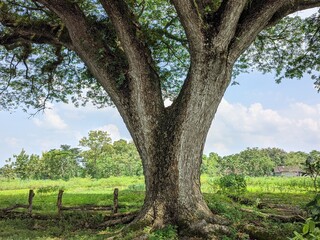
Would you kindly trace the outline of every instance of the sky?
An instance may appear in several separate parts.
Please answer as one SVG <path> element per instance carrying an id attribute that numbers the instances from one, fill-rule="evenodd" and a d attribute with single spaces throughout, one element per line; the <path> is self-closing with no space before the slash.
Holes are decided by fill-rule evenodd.
<path id="1" fill-rule="evenodd" d="M 272 147 L 280 148 L 286 151 L 300 151 L 309 152 L 313 150 L 320 150 L 320 95 L 314 87 L 311 79 L 307 76 L 300 80 L 285 80 L 280 84 L 276 84 L 272 74 L 264 75 L 257 72 L 240 75 L 237 80 L 241 84 L 229 87 L 219 107 L 207 137 L 204 153 L 215 152 L 222 156 L 237 153 L 249 147 L 257 147 L 261 148 Z M 109 132 L 113 140 L 123 139 L 132 140 L 119 114 L 115 108 L 109 107 L 102 109 L 98 109 L 90 104 L 86 107 L 76 108 L 71 104 L 50 104 L 50 109 L 31 117 L 19 109 L 13 112 L 0 111 L 0 167 L 4 165 L 6 159 L 20 153 L 23 148 L 29 154 L 40 154 L 51 149 L 58 148 L 63 144 L 67 144 L 73 147 L 78 147 L 79 140 L 87 135 L 90 130 L 104 130 Z"/>

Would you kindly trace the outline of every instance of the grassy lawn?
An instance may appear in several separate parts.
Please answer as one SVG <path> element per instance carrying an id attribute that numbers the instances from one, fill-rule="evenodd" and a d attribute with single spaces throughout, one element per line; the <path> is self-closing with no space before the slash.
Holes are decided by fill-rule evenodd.
<path id="1" fill-rule="evenodd" d="M 65 211 L 61 218 L 57 218 L 57 209 L 56 205 L 58 189 L 64 189 L 63 206 L 76 206 L 89 204 L 102 205 L 113 205 L 113 188 L 119 188 L 119 203 L 121 212 L 130 212 L 138 210 L 142 206 L 144 197 L 144 182 L 143 177 L 113 177 L 106 179 L 71 179 L 67 181 L 58 180 L 34 181 L 36 180 L 24 181 L 16 180 L 0 182 L 0 209 L 17 204 L 27 204 L 28 194 L 29 189 L 33 189 L 36 194 L 33 201 L 33 213 L 52 217 L 45 220 L 30 218 L 26 216 L 17 218 L 5 217 L 0 217 L 0 239 L 105 239 L 124 227 L 120 225 L 110 228 L 96 229 L 91 226 L 96 226 L 104 222 L 104 216 L 110 214 L 110 211 Z M 213 212 L 222 216 L 229 220 L 232 228 L 232 235 L 223 239 L 249 239 L 249 235 L 261 236 L 257 239 L 286 239 L 293 234 L 294 230 L 300 231 L 301 227 L 300 223 L 283 222 L 267 218 L 268 214 L 280 215 L 286 214 L 293 209 L 302 209 L 311 200 L 313 196 L 310 180 L 306 178 L 247 178 L 248 191 L 235 199 L 219 192 L 217 185 L 217 178 L 211 178 L 207 176 L 202 176 L 202 188 L 206 201 Z M 258 209 L 260 203 L 271 206 L 280 205 L 283 209 L 275 208 Z M 150 239 L 161 239 L 160 234 L 157 238 L 150 234 Z M 133 237 L 128 232 L 128 240 Z M 24 208 L 19 212 L 27 212 Z M 148 228 L 142 231 L 148 232 Z"/>

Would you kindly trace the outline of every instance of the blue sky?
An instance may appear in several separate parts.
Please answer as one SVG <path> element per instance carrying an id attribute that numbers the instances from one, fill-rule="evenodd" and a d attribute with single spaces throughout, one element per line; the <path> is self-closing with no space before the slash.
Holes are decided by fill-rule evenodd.
<path id="1" fill-rule="evenodd" d="M 312 81 L 307 77 L 301 80 L 285 80 L 280 84 L 275 84 L 273 75 L 263 75 L 258 72 L 239 76 L 240 85 L 229 87 L 221 103 L 208 135 L 204 153 L 215 152 L 221 155 L 226 155 L 238 152 L 248 147 L 278 147 L 288 151 L 303 151 L 308 152 L 314 149 L 320 149 L 320 96 L 314 88 Z M 12 113 L 6 112 L 0 112 L 1 123 L 0 128 L 0 166 L 4 164 L 4 161 L 13 155 L 19 153 L 23 147 L 29 154 L 34 153 L 38 154 L 53 148 L 58 148 L 62 144 L 68 144 L 74 147 L 78 146 L 79 139 L 87 135 L 90 130 L 102 129 L 109 132 L 113 140 L 123 138 L 129 140 L 131 138 L 120 116 L 115 108 L 110 107 L 103 109 L 96 109 L 93 105 L 82 108 L 76 108 L 69 104 L 52 104 L 48 110 L 31 118 L 25 113 L 19 110 Z"/>

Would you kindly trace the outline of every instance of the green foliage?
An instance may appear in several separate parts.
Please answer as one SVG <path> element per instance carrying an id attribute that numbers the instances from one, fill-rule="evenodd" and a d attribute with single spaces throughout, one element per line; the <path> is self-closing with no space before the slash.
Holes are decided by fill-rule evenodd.
<path id="1" fill-rule="evenodd" d="M 134 185 L 129 185 L 128 188 L 129 190 L 134 191 L 145 191 L 145 184 L 132 184 Z"/>
<path id="2" fill-rule="evenodd" d="M 29 157 L 25 152 L 23 149 L 19 155 L 14 155 L 15 160 L 16 159 L 14 164 L 15 166 L 15 171 L 18 177 L 22 179 L 27 179 L 28 177 L 28 165 Z"/>
<path id="3" fill-rule="evenodd" d="M 53 149 L 44 153 L 40 156 L 33 154 L 29 155 L 23 150 L 18 154 L 7 160 L 5 166 L 0 169 L 0 176 L 8 180 L 17 177 L 21 179 L 67 179 L 75 177 L 80 177 L 89 176 L 93 178 L 104 178 L 112 176 L 139 176 L 143 174 L 142 165 L 139 155 L 134 144 L 121 139 L 113 142 L 108 133 L 103 131 L 90 131 L 87 137 L 80 140 L 80 145 L 85 149 L 73 148 L 67 145 L 61 145 L 60 149 Z M 217 191 L 219 187 L 214 176 L 232 173 L 250 176 L 268 176 L 273 174 L 273 167 L 281 165 L 290 166 L 297 166 L 301 162 L 305 163 L 306 158 L 318 159 L 319 151 L 313 151 L 309 154 L 300 151 L 288 153 L 281 149 L 275 148 L 266 148 L 262 149 L 254 148 L 249 148 L 239 153 L 222 157 L 215 153 L 211 153 L 203 156 L 201 168 L 201 173 L 209 176 L 208 181 L 211 191 Z M 276 191 L 289 191 L 293 192 L 297 189 L 304 188 L 309 190 L 315 186 L 305 179 L 296 178 L 285 180 L 289 183 L 283 186 L 276 180 L 268 179 L 273 182 L 272 185 L 267 185 L 255 184 L 260 190 L 264 189 L 268 191 L 272 188 Z M 255 178 L 255 182 L 260 181 L 259 178 Z M 248 178 L 251 182 L 253 178 Z"/>
<path id="4" fill-rule="evenodd" d="M 319 240 L 320 238 L 320 230 L 317 226 L 316 228 L 316 222 L 314 222 L 312 218 L 308 218 L 310 219 L 307 219 L 302 228 L 302 233 L 298 233 L 297 231 L 294 231 L 294 235 L 296 235 L 292 238 L 289 239 L 293 240 Z"/>
<path id="5" fill-rule="evenodd" d="M 271 175 L 272 171 L 275 166 L 275 162 L 273 160 L 269 155 L 267 151 L 263 150 L 259 150 L 258 148 L 247 148 L 246 150 L 242 151 L 238 154 L 231 155 L 223 157 L 219 161 L 219 167 L 220 171 L 224 174 L 232 173 L 241 174 L 248 176 L 260 176 Z"/>
<path id="6" fill-rule="evenodd" d="M 274 167 L 279 166 L 301 166 L 302 163 L 304 163 L 308 155 L 308 154 L 300 151 L 294 152 L 288 152 L 288 153 L 281 149 L 277 148 L 247 148 L 247 149 L 240 152 L 240 153 L 229 155 L 222 157 L 217 156 L 212 163 L 216 161 L 218 162 L 213 164 L 217 173 L 224 175 L 230 173 L 242 174 L 248 176 L 268 176 L 273 175 L 273 171 Z M 205 155 L 203 161 L 203 167 L 202 165 L 203 173 L 210 174 L 207 171 L 208 159 Z"/>
<path id="7" fill-rule="evenodd" d="M 161 84 L 164 96 L 173 99 L 179 91 L 182 85 L 182 80 L 186 75 L 190 64 L 189 55 L 190 55 L 187 42 L 186 35 L 182 27 L 174 7 L 167 1 L 159 0 L 151 1 L 137 0 L 135 6 L 135 12 L 139 17 L 139 21 L 141 25 L 144 39 L 150 48 L 156 63 L 158 72 L 161 79 Z"/>
<path id="8" fill-rule="evenodd" d="M 22 180 L 16 179 L 8 182 L 0 181 L 0 208 L 4 208 L 16 203 L 19 204 L 26 204 L 28 197 L 28 189 L 33 188 L 36 192 L 33 202 L 34 207 L 33 212 L 54 216 L 56 215 L 56 206 L 57 188 L 64 188 L 63 202 L 64 206 L 80 206 L 88 204 L 108 205 L 112 204 L 113 198 L 113 190 L 116 186 L 120 189 L 119 200 L 119 204 L 124 208 L 120 208 L 121 212 L 128 212 L 139 210 L 143 204 L 144 196 L 144 192 L 131 191 L 128 188 L 133 185 L 138 185 L 142 186 L 144 181 L 143 177 L 111 177 L 106 179 L 72 178 L 67 181 L 59 180 Z M 53 238 L 66 239 L 106 239 L 117 234 L 124 226 L 119 226 L 100 230 L 85 228 L 86 224 L 92 224 L 101 223 L 105 213 L 78 213 L 69 211 L 63 214 L 64 218 L 59 221 L 45 221 L 34 219 L 4 219 L 0 220 L 1 227 L 0 234 L 0 239 L 49 239 Z M 295 231 L 300 232 L 300 225 L 289 223 L 284 224 L 277 221 L 272 221 L 242 211 L 243 206 L 223 194 L 204 193 L 204 197 L 207 202 L 210 209 L 216 214 L 221 215 L 230 221 L 230 227 L 234 229 L 234 235 L 228 239 L 246 239 L 247 234 L 243 231 L 245 226 L 256 223 L 261 226 L 276 240 L 281 240 L 285 239 Z M 253 180 L 247 181 L 249 191 L 244 194 L 244 197 L 249 199 L 253 202 L 259 197 L 260 201 L 272 204 L 282 204 L 294 206 L 304 206 L 311 197 L 311 193 L 307 193 L 302 190 L 295 193 L 277 193 L 272 190 L 272 186 L 275 182 L 279 182 L 279 184 L 288 185 L 291 178 L 272 178 L 276 181 L 269 181 L 269 178 L 259 178 L 259 184 L 268 184 L 270 192 L 266 193 L 262 191 L 250 191 L 251 185 L 255 183 Z M 162 237 L 174 236 L 174 231 L 157 232 L 150 232 L 150 229 L 146 229 L 138 233 L 145 235 L 156 235 L 156 237 Z M 120 239 L 133 239 L 138 236 L 130 233 Z M 48 192 L 39 194 L 38 189 L 47 189 Z M 206 178 L 202 178 L 202 186 L 206 185 Z M 302 176 L 296 179 L 303 180 Z M 310 182 L 312 179 L 304 178 Z"/>
<path id="9" fill-rule="evenodd" d="M 318 178 L 320 174 L 320 152 L 315 150 L 314 150 L 312 151 L 311 151 L 305 162 L 304 170 L 306 175 L 310 176 L 313 181 L 315 191 L 318 192 Z"/>
<path id="10" fill-rule="evenodd" d="M 44 194 L 50 193 L 57 192 L 62 189 L 63 189 L 63 187 L 57 186 L 45 186 L 47 187 L 42 187 L 38 189 L 37 188 L 37 193 Z"/>
<path id="11" fill-rule="evenodd" d="M 247 71 L 249 69 L 255 69 L 264 73 L 270 72 L 272 73 L 276 72 L 276 82 L 278 83 L 285 78 L 295 79 L 296 78 L 300 79 L 307 73 L 314 82 L 316 87 L 319 89 L 319 61 L 320 57 L 318 49 L 320 48 L 320 44 L 317 40 L 320 36 L 320 32 L 317 30 L 320 22 L 320 9 L 318 13 L 306 19 L 302 19 L 298 16 L 292 17 L 287 17 L 283 19 L 276 25 L 265 30 L 260 33 L 253 43 L 239 59 L 236 68 L 236 73 Z"/>
<path id="12" fill-rule="evenodd" d="M 157 230 L 155 231 L 150 234 L 149 233 L 148 239 L 151 240 L 178 240 L 178 238 L 177 227 L 170 225 L 169 225 L 164 228 L 159 230 Z"/>
<path id="13" fill-rule="evenodd" d="M 210 155 L 209 156 L 203 155 L 201 169 L 201 173 L 203 174 L 207 174 L 211 176 L 215 175 L 218 169 L 218 162 L 219 162 L 221 158 L 218 154 L 212 152 L 208 154 Z"/>
<path id="14" fill-rule="evenodd" d="M 97 178 L 102 177 L 102 173 L 100 171 L 104 168 L 99 166 L 104 163 L 104 159 L 100 157 L 103 155 L 101 154 L 109 154 L 112 150 L 112 140 L 110 137 L 109 133 L 103 131 L 97 130 L 99 131 L 90 131 L 88 135 L 88 137 L 83 137 L 79 142 L 80 146 L 89 148 L 89 150 L 85 151 L 82 152 L 82 157 L 83 155 L 86 171 L 86 173 L 91 176 L 95 178 Z"/>
<path id="15" fill-rule="evenodd" d="M 66 28 L 58 16 L 48 9 L 40 7 L 35 1 L 14 0 L 16 1 L 3 0 L 0 7 L 1 19 L 0 35 L 1 39 L 0 54 L 0 88 L 1 92 L 0 109 L 10 109 L 22 106 L 26 111 L 30 108 L 43 109 L 48 101 L 67 102 L 72 101 L 76 106 L 83 105 L 90 101 L 99 107 L 112 104 L 110 99 L 102 87 L 93 77 L 77 54 L 64 45 L 70 41 Z M 252 45 L 238 60 L 234 68 L 234 76 L 251 69 L 256 69 L 263 72 L 276 72 L 278 82 L 285 78 L 300 78 L 307 72 L 319 87 L 319 72 L 319 28 L 319 14 L 306 19 L 287 17 L 276 25 L 260 33 Z M 174 98 L 180 90 L 190 64 L 190 50 L 186 39 L 186 35 L 173 4 L 169 1 L 161 0 L 139 0 L 135 1 L 126 1 L 135 15 L 134 20 L 138 22 L 137 35 L 148 47 L 152 53 L 156 71 L 160 77 L 164 98 Z M 123 50 L 109 18 L 98 1 L 83 0 L 75 1 L 86 17 L 91 29 L 97 40 L 103 42 L 114 57 L 114 61 L 108 64 L 108 69 L 113 73 L 118 84 L 122 85 L 127 69 L 127 61 L 124 56 Z M 64 44 L 58 44 L 48 38 L 40 38 L 32 36 L 17 37 L 20 30 L 28 29 L 30 25 L 35 32 L 43 31 L 43 25 L 50 27 L 47 31 Z M 213 17 L 222 5 L 222 0 L 207 1 L 204 7 L 204 12 Z M 99 59 L 104 57 L 100 48 L 95 54 Z M 246 9 L 252 7 L 249 0 Z"/>
<path id="16" fill-rule="evenodd" d="M 316 194 L 316 195 L 313 200 L 309 202 L 306 206 L 307 209 L 309 214 L 313 220 L 318 221 L 320 221 L 320 194 Z"/>
<path id="17" fill-rule="evenodd" d="M 6 164 L 0 169 L 0 175 L 4 178 L 9 181 L 10 180 L 14 179 L 16 177 L 15 172 L 15 170 L 11 161 L 13 160 L 10 158 L 6 160 Z"/>
<path id="18" fill-rule="evenodd" d="M 303 152 L 299 151 L 297 152 L 291 152 L 287 153 L 285 159 L 285 163 L 282 165 L 289 166 L 300 166 L 304 164 L 305 164 L 305 160 L 307 159 L 308 155 L 308 153 Z"/>
<path id="19" fill-rule="evenodd" d="M 47 152 L 43 153 L 41 158 L 43 166 L 42 169 L 42 178 L 47 179 L 64 179 L 66 180 L 71 178 L 80 176 L 81 170 L 79 165 L 80 157 L 80 150 L 76 148 L 70 148 L 70 146 L 62 145 L 60 149 L 54 149 Z"/>
<path id="20" fill-rule="evenodd" d="M 279 166 L 288 165 L 286 166 L 292 165 L 296 165 L 294 162 L 293 164 L 291 159 L 288 159 L 288 164 L 285 163 L 288 155 L 289 154 L 282 149 L 278 148 L 264 148 L 259 150 L 263 152 L 271 159 L 275 166 Z"/>
<path id="21" fill-rule="evenodd" d="M 41 156 L 35 155 L 28 155 L 23 149 L 19 155 L 13 155 L 13 159 L 8 159 L 6 165 L 0 169 L 0 176 L 8 180 L 12 179 L 16 177 L 20 179 L 62 179 L 67 180 L 71 178 L 89 176 L 93 178 L 105 178 L 113 176 L 139 176 L 143 174 L 142 165 L 139 155 L 134 144 L 121 139 L 112 143 L 109 133 L 102 131 L 90 131 L 88 137 L 85 137 L 80 140 L 80 146 L 90 148 L 86 150 L 82 150 L 78 148 L 73 148 L 67 145 L 61 145 L 60 149 L 53 149 L 47 152 L 43 152 Z"/>
<path id="22" fill-rule="evenodd" d="M 314 187 L 313 188 L 313 183 L 311 179 L 306 177 L 273 177 L 269 176 L 271 177 L 246 177 L 246 181 L 248 186 L 248 190 L 250 191 L 257 192 L 267 192 L 290 193 L 299 193 L 304 192 L 306 193 L 312 191 Z"/>
<path id="23" fill-rule="evenodd" d="M 81 139 L 79 144 L 84 147 L 88 147 L 89 149 L 82 152 L 83 160 L 85 167 L 86 174 L 94 178 L 104 178 L 112 176 L 133 176 L 142 175 L 142 164 L 138 153 L 135 146 L 132 142 L 128 142 L 122 139 L 113 143 L 108 133 L 103 131 L 90 131 L 89 136 Z"/>
<path id="24" fill-rule="evenodd" d="M 219 183 L 219 185 L 223 192 L 227 193 L 236 194 L 241 194 L 245 192 L 247 187 L 247 185 L 244 176 L 235 174 L 230 174 L 220 178 Z"/>

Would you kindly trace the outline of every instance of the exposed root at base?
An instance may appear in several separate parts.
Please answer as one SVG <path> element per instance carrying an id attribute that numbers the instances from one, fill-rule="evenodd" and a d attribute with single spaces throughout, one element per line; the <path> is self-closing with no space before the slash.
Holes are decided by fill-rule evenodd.
<path id="1" fill-rule="evenodd" d="M 209 240 L 222 239 L 218 236 L 225 235 L 230 236 L 230 231 L 229 227 L 220 223 L 212 223 L 208 222 L 205 220 L 199 220 L 201 221 L 196 221 L 191 223 L 186 227 L 188 228 L 184 228 L 179 231 L 179 234 L 183 240 L 200 239 L 211 239 Z"/>
<path id="2" fill-rule="evenodd" d="M 104 222 L 98 226 L 99 228 L 106 227 L 114 226 L 118 224 L 127 224 L 131 222 L 137 217 L 138 213 L 136 212 L 131 212 L 133 213 L 117 214 L 105 217 L 107 221 Z"/>
<path id="3" fill-rule="evenodd" d="M 148 239 L 148 236 L 157 230 L 163 229 L 165 231 L 166 227 L 171 226 L 176 226 L 176 232 L 178 236 L 178 239 L 185 240 L 211 240 L 220 239 L 224 236 L 230 236 L 231 234 L 230 228 L 227 226 L 231 223 L 221 216 L 215 215 L 208 220 L 203 219 L 199 220 L 190 221 L 186 223 L 178 224 L 165 224 L 159 229 L 159 225 L 155 224 L 155 221 L 150 221 L 150 215 L 147 215 L 146 218 L 141 218 L 141 214 L 138 218 L 130 223 L 119 232 L 113 237 L 108 239 L 113 240 L 122 239 L 126 238 L 129 233 L 132 239 L 137 240 L 141 240 Z"/>

